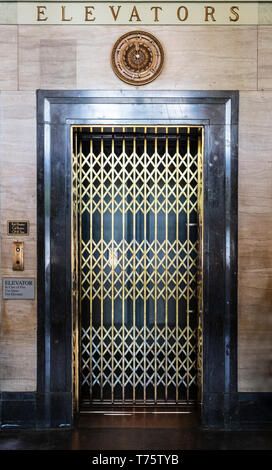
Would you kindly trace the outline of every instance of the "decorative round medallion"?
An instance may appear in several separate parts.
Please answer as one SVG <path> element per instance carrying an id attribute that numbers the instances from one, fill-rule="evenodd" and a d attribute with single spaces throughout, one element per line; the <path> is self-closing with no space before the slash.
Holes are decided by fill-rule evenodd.
<path id="1" fill-rule="evenodd" d="M 119 38 L 115 44 L 112 51 L 112 66 L 115 73 L 121 80 L 129 84 L 136 85 L 144 85 L 154 80 L 160 73 L 162 69 L 164 57 L 163 49 L 161 44 L 154 36 L 149 33 L 140 31 L 135 31 L 127 33 Z"/>

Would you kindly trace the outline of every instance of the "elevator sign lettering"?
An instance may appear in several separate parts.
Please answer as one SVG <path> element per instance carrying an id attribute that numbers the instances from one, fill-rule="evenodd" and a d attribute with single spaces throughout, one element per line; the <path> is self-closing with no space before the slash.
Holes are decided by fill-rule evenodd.
<path id="1" fill-rule="evenodd" d="M 266 9 L 264 15 L 262 4 L 257 2 L 237 2 L 223 1 L 214 3 L 189 1 L 185 2 L 169 1 L 160 2 L 132 1 L 109 2 L 97 0 L 93 2 L 64 2 L 60 1 L 44 2 L 27 2 L 21 1 L 16 3 L 0 2 L 0 24 L 24 24 L 47 25 L 84 25 L 88 26 L 95 25 L 132 25 L 136 26 L 147 25 L 247 25 L 260 24 L 264 19 L 267 25 L 267 18 L 272 20 L 272 10 Z"/>
<path id="2" fill-rule="evenodd" d="M 32 300 L 35 298 L 35 282 L 33 278 L 3 278 L 2 284 L 3 300 L 21 300 L 23 299 Z"/>

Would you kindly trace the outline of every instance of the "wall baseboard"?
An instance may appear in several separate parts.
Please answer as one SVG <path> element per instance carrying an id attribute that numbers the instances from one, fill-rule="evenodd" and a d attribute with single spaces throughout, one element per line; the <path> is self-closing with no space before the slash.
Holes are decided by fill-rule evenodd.
<path id="1" fill-rule="evenodd" d="M 272 392 L 257 392 L 253 393 L 241 392 L 238 394 L 239 400 L 239 423 L 241 428 L 246 429 L 259 428 L 263 429 L 272 428 Z"/>
<path id="2" fill-rule="evenodd" d="M 0 392 L 0 428 L 3 429 L 30 428 L 35 428 L 37 419 L 36 418 L 36 392 Z"/>
<path id="3" fill-rule="evenodd" d="M 45 428 L 48 426 L 41 419 L 38 412 L 39 404 L 38 396 L 36 392 L 0 392 L 0 428 L 3 430 L 7 429 L 26 428 Z M 272 429 L 272 392 L 263 393 L 259 392 L 253 393 L 241 393 L 237 393 L 238 403 L 235 408 L 236 412 L 236 416 L 228 426 L 228 430 L 249 429 L 264 429 L 262 430 Z"/>

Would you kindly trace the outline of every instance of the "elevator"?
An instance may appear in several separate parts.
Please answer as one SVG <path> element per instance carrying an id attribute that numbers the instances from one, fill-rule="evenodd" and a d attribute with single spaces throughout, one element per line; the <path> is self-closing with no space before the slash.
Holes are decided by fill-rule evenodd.
<path id="1" fill-rule="evenodd" d="M 37 206 L 38 263 L 37 296 L 38 311 L 37 408 L 41 425 L 49 427 L 72 426 L 79 411 L 91 416 L 104 410 L 126 408 L 128 413 L 135 411 L 152 413 L 155 407 L 166 408 L 169 414 L 198 402 L 201 422 L 206 427 L 231 428 L 237 417 L 237 243 L 238 93 L 230 91 L 166 91 L 143 90 L 97 91 L 87 90 L 73 91 L 39 90 L 37 94 L 38 123 Z"/>
<path id="2" fill-rule="evenodd" d="M 73 228 L 74 312 L 74 379 L 77 408 L 82 411 L 99 405 L 192 405 L 201 394 L 202 344 L 202 204 L 203 126 L 162 126 L 126 125 L 126 127 L 74 126 L 72 130 Z"/>

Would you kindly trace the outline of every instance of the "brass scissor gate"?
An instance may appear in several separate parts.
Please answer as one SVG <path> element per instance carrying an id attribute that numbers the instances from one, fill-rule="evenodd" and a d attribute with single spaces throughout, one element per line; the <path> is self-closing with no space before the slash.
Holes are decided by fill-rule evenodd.
<path id="1" fill-rule="evenodd" d="M 201 329 L 199 322 L 201 311 L 202 177 L 203 139 L 203 129 L 198 127 L 149 127 L 129 126 L 127 127 L 85 127 L 73 129 L 73 175 L 75 252 L 78 284 L 78 339 L 79 358 L 78 373 L 81 404 L 86 406 L 96 404 L 158 404 L 189 403 L 196 400 L 197 382 L 197 362 L 201 363 L 201 351 L 198 347 L 198 333 Z"/>

